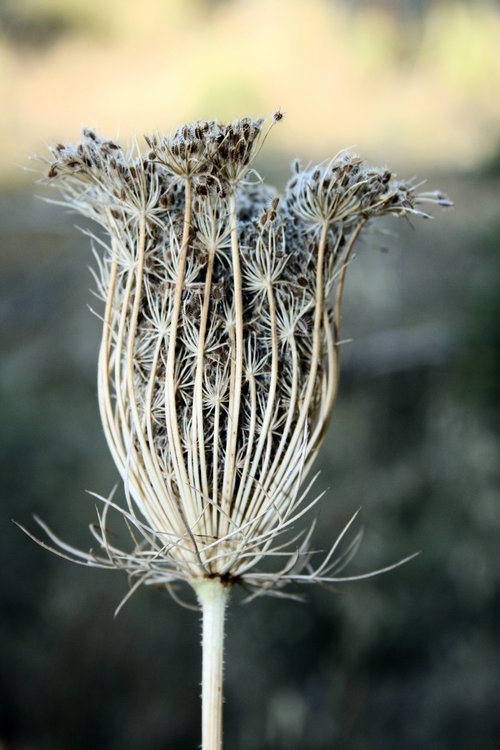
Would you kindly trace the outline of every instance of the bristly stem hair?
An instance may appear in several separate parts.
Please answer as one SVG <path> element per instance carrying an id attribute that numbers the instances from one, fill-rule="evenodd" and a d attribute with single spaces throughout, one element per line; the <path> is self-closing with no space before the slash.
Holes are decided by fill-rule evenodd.
<path id="1" fill-rule="evenodd" d="M 366 577 L 341 575 L 358 548 L 360 533 L 341 554 L 337 552 L 353 519 L 318 563 L 310 546 L 311 530 L 292 534 L 293 527 L 320 498 L 307 499 L 313 480 L 305 481 L 324 438 L 339 387 L 340 313 L 347 268 L 363 229 L 385 216 L 427 216 L 420 206 L 425 203 L 450 204 L 441 193 L 419 193 L 417 184 L 398 180 L 388 169 L 371 167 L 348 150 L 323 163 L 305 169 L 296 161 L 282 197 L 265 185 L 251 166 L 269 131 L 262 120 L 243 118 L 229 125 L 205 120 L 180 127 L 173 135 L 156 134 L 145 138 L 147 149 L 142 154 L 137 143 L 128 150 L 86 128 L 77 146 L 56 145 L 48 162 L 47 182 L 61 189 L 61 203 L 96 221 L 106 235 L 91 235 L 95 251 L 97 293 L 104 305 L 102 336 L 98 362 L 98 400 L 106 440 L 123 481 L 126 505 L 96 495 L 103 507 L 92 530 L 101 552 L 83 552 L 64 543 L 40 520 L 49 541 L 42 543 L 68 559 L 90 566 L 125 570 L 132 586 L 124 601 L 142 584 L 164 585 L 177 599 L 176 583 L 190 584 L 203 610 L 203 750 L 220 750 L 222 743 L 222 663 L 225 602 L 233 584 L 241 584 L 251 597 L 263 594 L 283 595 L 283 588 L 294 583 L 338 582 Z M 132 549 L 121 549 L 107 532 L 107 516 L 112 510 L 121 514 L 132 538 Z M 283 117 L 276 112 L 270 126 Z"/>

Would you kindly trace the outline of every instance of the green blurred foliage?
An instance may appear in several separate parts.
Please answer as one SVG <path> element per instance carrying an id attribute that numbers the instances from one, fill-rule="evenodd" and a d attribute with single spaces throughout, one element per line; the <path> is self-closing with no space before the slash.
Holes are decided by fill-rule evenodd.
<path id="1" fill-rule="evenodd" d="M 99 30 L 98 16 L 89 12 L 88 4 L 82 3 L 68 3 L 63 0 L 3 0 L 0 4 L 0 38 L 13 45 L 21 47 L 25 53 L 28 49 L 32 51 L 47 49 L 65 36 L 76 34 L 92 34 Z"/>

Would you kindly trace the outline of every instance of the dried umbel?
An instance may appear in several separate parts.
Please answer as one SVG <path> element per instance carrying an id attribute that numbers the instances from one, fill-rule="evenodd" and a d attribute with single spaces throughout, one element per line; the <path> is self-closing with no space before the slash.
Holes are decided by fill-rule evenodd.
<path id="1" fill-rule="evenodd" d="M 128 507 L 121 509 L 109 498 L 95 533 L 104 555 L 82 553 L 63 545 L 63 551 L 88 565 L 123 568 L 137 582 L 169 585 L 178 579 L 193 584 L 216 577 L 226 584 L 241 583 L 251 590 L 276 590 L 291 581 L 335 581 L 359 542 L 358 535 L 340 558 L 334 556 L 339 539 L 317 568 L 311 567 L 307 535 L 300 540 L 281 537 L 316 500 L 305 500 L 308 488 L 302 489 L 325 434 L 337 391 L 339 371 L 339 319 L 346 269 L 356 241 L 366 225 L 387 214 L 427 216 L 418 206 L 428 202 L 448 203 L 439 193 L 417 193 L 413 184 L 399 181 L 386 169 L 373 168 L 346 150 L 325 163 L 304 169 L 296 161 L 283 197 L 264 184 L 250 166 L 268 131 L 263 121 L 245 118 L 228 125 L 206 120 L 183 126 L 171 136 L 146 136 L 147 152 L 142 155 L 136 145 L 128 151 L 86 129 L 78 146 L 54 146 L 47 179 L 62 191 L 63 202 L 102 225 L 109 240 L 93 237 L 105 251 L 97 256 L 97 292 L 104 302 L 103 330 L 98 369 L 99 406 L 107 442 L 124 483 Z M 135 542 L 132 553 L 117 548 L 107 536 L 105 517 L 110 508 L 121 510 Z M 276 554 L 280 560 L 289 548 L 286 563 L 262 571 L 258 563 Z"/>
<path id="2" fill-rule="evenodd" d="M 325 434 L 337 392 L 339 372 L 339 319 L 346 272 L 357 239 L 366 226 L 386 214 L 427 216 L 419 207 L 423 203 L 449 204 L 439 193 L 417 193 L 414 184 L 398 181 L 390 171 L 371 167 L 346 150 L 329 161 L 303 170 L 298 162 L 282 196 L 263 184 L 251 165 L 269 130 L 262 121 L 245 118 L 227 126 L 209 120 L 183 126 L 172 135 L 146 137 L 147 153 L 135 146 L 128 151 L 86 129 L 78 146 L 57 145 L 52 151 L 47 180 L 61 189 L 62 202 L 103 226 L 106 238 L 94 235 L 97 292 L 104 302 L 102 339 L 98 369 L 99 406 L 106 439 L 122 478 L 127 502 L 123 508 L 107 497 L 97 527 L 91 527 L 102 552 L 82 552 L 63 543 L 41 521 L 54 551 L 85 565 L 125 569 L 132 583 L 128 597 L 142 583 L 171 587 L 178 580 L 194 587 L 203 611 L 203 750 L 221 749 L 223 621 L 227 593 L 235 582 L 243 585 L 251 594 L 278 593 L 290 582 L 312 583 L 366 577 L 340 575 L 359 545 L 359 533 L 340 555 L 336 551 L 351 521 L 319 563 L 309 549 L 310 531 L 292 537 L 292 527 L 319 498 L 308 499 L 308 475 Z M 133 539 L 131 552 L 117 547 L 105 520 L 111 509 L 121 513 Z M 270 126 L 283 116 L 276 112 Z"/>

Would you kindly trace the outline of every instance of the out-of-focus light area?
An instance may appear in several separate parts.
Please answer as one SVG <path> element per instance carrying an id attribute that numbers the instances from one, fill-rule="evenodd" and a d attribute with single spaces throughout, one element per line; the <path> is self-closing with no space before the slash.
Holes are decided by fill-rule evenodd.
<path id="1" fill-rule="evenodd" d="M 422 549 L 422 555 L 387 575 L 330 589 L 304 590 L 306 603 L 265 598 L 240 607 L 244 592 L 235 591 L 227 622 L 225 747 L 245 750 L 499 750 L 498 624 L 500 620 L 499 506 L 500 284 L 500 3 L 476 0 L 0 0 L 0 536 L 0 750 L 191 750 L 199 744 L 199 617 L 173 603 L 164 590 L 139 589 L 114 620 L 114 610 L 128 590 L 126 576 L 73 566 L 35 545 L 9 519 L 35 530 L 34 513 L 71 544 L 90 549 L 95 500 L 86 489 L 106 496 L 119 481 L 100 426 L 96 394 L 96 371 L 101 323 L 87 308 L 103 313 L 90 291 L 91 243 L 73 226 L 90 224 L 37 196 L 59 197 L 37 181 L 44 166 L 28 159 L 31 154 L 46 155 L 49 144 L 77 141 L 83 125 L 123 141 L 206 117 L 268 116 L 279 107 L 287 116 L 271 130 L 256 167 L 268 181 L 283 187 L 291 158 L 321 161 L 349 145 L 368 159 L 451 195 L 455 209 L 433 208 L 433 221 L 389 219 L 380 231 L 369 231 L 348 271 L 343 305 L 340 390 L 332 422 L 316 466 L 321 472 L 309 499 L 323 491 L 312 546 L 324 551 L 359 507 L 365 538 L 346 574 L 365 573 Z M 117 543 L 128 547 L 126 530 Z M 119 483 L 116 500 L 126 502 Z"/>
<path id="2" fill-rule="evenodd" d="M 3 0 L 0 6 L 0 154 L 3 178 L 20 179 L 16 161 L 61 138 L 75 138 L 82 123 L 125 138 L 157 128 L 169 130 L 183 122 L 206 117 L 231 118 L 244 114 L 265 115 L 279 105 L 288 115 L 287 127 L 275 136 L 275 147 L 317 156 L 354 144 L 368 154 L 389 154 L 400 162 L 417 163 L 423 167 L 467 167 L 491 156 L 500 136 L 500 11 L 493 2 L 393 0 L 358 1 L 302 0 L 130 0 Z"/>

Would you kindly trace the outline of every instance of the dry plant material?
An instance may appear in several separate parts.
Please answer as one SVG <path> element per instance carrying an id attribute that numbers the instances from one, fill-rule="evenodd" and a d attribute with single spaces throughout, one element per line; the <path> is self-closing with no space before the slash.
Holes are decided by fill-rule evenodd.
<path id="1" fill-rule="evenodd" d="M 204 680 L 222 680 L 222 636 L 224 603 L 232 584 L 241 584 L 250 594 L 279 593 L 289 583 L 337 582 L 357 577 L 340 575 L 359 545 L 359 533 L 340 555 L 337 548 L 350 524 L 316 565 L 309 548 L 310 529 L 294 537 L 288 533 L 319 498 L 307 499 L 311 482 L 305 482 L 324 437 L 336 397 L 339 374 L 339 319 L 346 272 L 356 241 L 367 225 L 384 216 L 428 216 L 420 207 L 424 203 L 450 204 L 441 193 L 417 193 L 418 185 L 398 180 L 389 170 L 371 167 L 348 150 L 317 166 L 304 168 L 296 161 L 283 196 L 264 184 L 251 165 L 270 129 L 283 115 L 276 111 L 270 125 L 247 117 L 228 125 L 206 120 L 180 127 L 172 136 L 147 136 L 145 154 L 135 145 L 127 150 L 87 129 L 77 146 L 54 146 L 47 179 L 61 190 L 62 202 L 103 226 L 106 237 L 94 235 L 97 293 L 104 303 L 103 329 L 98 368 L 99 406 L 106 439 L 125 486 L 125 507 L 103 497 L 103 509 L 93 533 L 102 552 L 82 552 L 67 545 L 41 524 L 59 553 L 88 566 L 123 569 L 129 575 L 132 593 L 141 583 L 165 586 L 176 596 L 172 585 L 181 580 L 195 588 L 204 610 L 206 642 L 220 641 L 220 655 L 205 647 Z M 221 743 L 220 686 L 218 702 L 204 704 L 204 748 L 219 748 Z M 132 549 L 121 549 L 107 533 L 106 515 L 118 510 L 130 530 Z"/>

